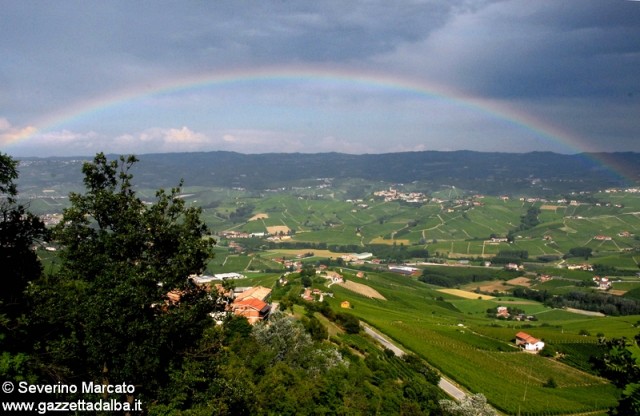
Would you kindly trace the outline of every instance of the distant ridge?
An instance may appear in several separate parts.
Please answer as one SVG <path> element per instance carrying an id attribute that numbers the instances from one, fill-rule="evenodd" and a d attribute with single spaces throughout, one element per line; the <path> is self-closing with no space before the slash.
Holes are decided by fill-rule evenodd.
<path id="1" fill-rule="evenodd" d="M 142 154 L 137 156 L 141 160 L 135 167 L 136 182 L 139 186 L 153 188 L 175 186 L 182 177 L 187 186 L 212 186 L 239 187 L 256 190 L 299 185 L 299 182 L 329 177 L 339 179 L 353 178 L 390 183 L 422 182 L 434 187 L 445 185 L 491 194 L 509 193 L 534 188 L 539 191 L 558 192 L 584 191 L 615 187 L 637 185 L 640 181 L 640 153 L 625 152 L 611 153 L 587 153 L 568 155 L 548 152 L 512 153 L 464 151 L 430 151 L 357 155 L 338 153 L 281 153 L 249 154 L 221 151 L 207 152 Z M 43 186 L 63 182 L 81 184 L 81 162 L 92 157 L 53 157 L 49 158 L 20 158 L 20 187 Z"/>

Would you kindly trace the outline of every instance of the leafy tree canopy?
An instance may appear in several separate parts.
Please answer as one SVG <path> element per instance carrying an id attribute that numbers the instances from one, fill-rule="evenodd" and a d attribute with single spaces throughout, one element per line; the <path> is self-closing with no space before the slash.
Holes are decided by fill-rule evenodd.
<path id="1" fill-rule="evenodd" d="M 139 386 L 139 392 L 152 391 L 165 380 L 171 363 L 180 359 L 184 351 L 196 344 L 203 331 L 211 322 L 208 316 L 215 304 L 205 290 L 195 285 L 188 277 L 203 270 L 212 254 L 213 239 L 209 238 L 208 227 L 200 220 L 200 209 L 187 207 L 180 197 L 181 187 L 174 188 L 169 192 L 158 190 L 154 203 L 147 203 L 136 195 L 129 170 L 137 160 L 133 155 L 110 161 L 101 153 L 83 166 L 85 194 L 71 193 L 70 198 L 71 206 L 64 211 L 62 221 L 54 231 L 61 248 L 62 265 L 58 276 L 52 277 L 49 285 L 38 288 L 35 295 L 41 301 L 37 316 L 58 334 L 49 345 L 57 364 L 82 377 L 113 384 L 125 382 Z"/>

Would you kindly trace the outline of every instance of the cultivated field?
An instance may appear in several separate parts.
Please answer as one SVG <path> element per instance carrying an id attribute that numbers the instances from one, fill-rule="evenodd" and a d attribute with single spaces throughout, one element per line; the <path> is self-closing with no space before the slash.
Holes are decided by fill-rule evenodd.
<path id="1" fill-rule="evenodd" d="M 359 283 L 348 280 L 343 283 L 338 283 L 338 285 L 343 287 L 348 290 L 359 294 L 366 297 L 374 299 L 386 300 L 386 298 L 377 291 L 369 286 Z"/>
<path id="2" fill-rule="evenodd" d="M 274 235 L 283 234 L 287 234 L 290 232 L 290 228 L 287 226 L 267 226 L 266 228 L 269 234 Z"/>
<path id="3" fill-rule="evenodd" d="M 409 278 L 390 274 L 369 273 L 368 285 L 385 295 L 386 302 L 349 295 L 349 291 L 335 285 L 330 288 L 336 292 L 336 300 L 330 300 L 337 308 L 339 300 L 348 299 L 353 306 L 352 312 L 391 337 L 405 348 L 415 352 L 471 391 L 485 394 L 493 405 L 506 414 L 564 414 L 600 412 L 616 403 L 617 390 L 605 380 L 553 359 L 519 352 L 512 342 L 516 332 L 523 330 L 546 341 L 551 349 L 560 346 L 597 345 L 597 337 L 578 335 L 583 328 L 593 334 L 601 332 L 609 336 L 634 336 L 637 330 L 632 325 L 640 316 L 598 318 L 548 308 L 538 302 L 506 298 L 478 299 L 478 294 L 463 291 L 433 290 L 427 285 Z M 486 310 L 500 305 L 514 303 L 528 314 L 535 314 L 539 320 L 534 323 L 503 322 L 487 317 Z M 559 386 L 553 390 L 542 386 L 549 378 L 553 378 Z M 446 300 L 437 300 L 442 293 Z"/>
<path id="4" fill-rule="evenodd" d="M 466 299 L 476 299 L 480 298 L 481 299 L 490 300 L 494 298 L 494 297 L 486 295 L 480 295 L 476 293 L 462 290 L 458 289 L 438 289 L 439 292 L 445 293 Z"/>

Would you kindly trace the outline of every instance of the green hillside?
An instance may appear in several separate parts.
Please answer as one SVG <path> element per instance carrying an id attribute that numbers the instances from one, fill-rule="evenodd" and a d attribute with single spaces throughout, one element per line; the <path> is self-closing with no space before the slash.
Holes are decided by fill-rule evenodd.
<path id="1" fill-rule="evenodd" d="M 486 316 L 486 309 L 505 304 L 500 300 L 465 299 L 439 292 L 436 287 L 426 285 L 411 278 L 394 274 L 367 272 L 367 279 L 357 279 L 348 269 L 340 269 L 347 278 L 375 289 L 387 300 L 367 298 L 337 284 L 328 289 L 321 283 L 313 283 L 335 294 L 327 301 L 336 310 L 340 310 L 341 301 L 348 300 L 352 306 L 349 312 L 382 331 L 408 350 L 412 351 L 471 391 L 483 393 L 496 408 L 509 414 L 561 414 L 595 412 L 616 404 L 617 390 L 605 380 L 576 367 L 580 365 L 589 367 L 579 345 L 597 346 L 597 336 L 581 336 L 581 329 L 594 334 L 602 332 L 609 336 L 621 336 L 634 337 L 636 330 L 629 324 L 638 320 L 640 316 L 630 316 L 622 318 L 590 318 L 582 315 L 550 309 L 536 302 L 524 301 L 515 303 L 529 313 L 535 313 L 540 319 L 534 323 L 504 322 Z M 551 350 L 571 351 L 561 360 L 520 352 L 513 343 L 516 333 L 522 330 L 543 339 Z M 551 389 L 542 386 L 550 377 L 557 382 L 557 388 Z"/>

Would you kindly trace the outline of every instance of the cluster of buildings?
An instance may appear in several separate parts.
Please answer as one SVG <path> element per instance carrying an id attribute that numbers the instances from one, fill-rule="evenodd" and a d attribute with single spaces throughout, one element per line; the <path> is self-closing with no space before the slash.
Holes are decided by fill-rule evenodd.
<path id="1" fill-rule="evenodd" d="M 197 284 L 207 284 L 214 281 L 234 280 L 241 279 L 247 277 L 239 273 L 218 273 L 220 274 L 208 275 L 194 275 L 188 276 Z"/>
<path id="2" fill-rule="evenodd" d="M 52 227 L 60 223 L 63 217 L 63 215 L 58 213 L 54 214 L 45 214 L 40 216 L 40 218 L 47 227 Z"/>
<path id="3" fill-rule="evenodd" d="M 589 264 L 585 263 L 581 264 L 569 264 L 565 267 L 569 270 L 578 270 L 589 271 L 593 271 L 593 266 Z"/>
<path id="4" fill-rule="evenodd" d="M 211 317 L 221 324 L 225 317 L 231 314 L 238 316 L 244 316 L 248 321 L 252 325 L 260 321 L 267 319 L 271 312 L 271 306 L 270 301 L 271 293 L 271 289 L 262 286 L 250 287 L 239 287 L 232 290 L 225 289 L 222 284 L 212 282 L 222 280 L 239 278 L 238 276 L 243 276 L 236 273 L 227 273 L 228 277 L 224 276 L 217 278 L 213 276 L 189 276 L 197 285 L 203 285 L 208 292 L 215 290 L 219 296 L 217 301 L 221 311 L 211 313 Z M 167 299 L 166 304 L 161 307 L 165 308 L 169 305 L 179 303 L 184 293 L 179 290 L 172 290 L 167 293 Z"/>
<path id="5" fill-rule="evenodd" d="M 504 265 L 505 270 L 520 271 L 524 270 L 524 266 L 516 263 L 508 263 Z"/>
<path id="6" fill-rule="evenodd" d="M 592 280 L 596 284 L 598 289 L 601 290 L 608 290 L 612 287 L 612 283 L 610 279 L 607 277 L 594 276 Z"/>
<path id="7" fill-rule="evenodd" d="M 498 306 L 496 310 L 496 317 L 502 319 L 514 320 L 519 321 L 533 321 L 537 320 L 535 316 L 531 315 L 527 315 L 523 313 L 512 315 L 509 311 L 508 307 L 502 306 Z"/>
<path id="8" fill-rule="evenodd" d="M 621 192 L 632 193 L 640 193 L 640 188 L 628 188 L 624 189 L 612 188 L 611 189 L 607 189 L 603 192 L 608 193 L 617 193 Z"/>
<path id="9" fill-rule="evenodd" d="M 235 290 L 232 302 L 228 305 L 227 310 L 237 316 L 242 316 L 246 318 L 250 324 L 254 324 L 263 320 L 267 319 L 271 311 L 270 299 L 271 293 L 271 289 L 261 286 L 246 288 L 239 288 Z"/>
<path id="10" fill-rule="evenodd" d="M 265 232 L 255 233 L 251 233 L 243 232 L 232 230 L 228 230 L 222 231 L 219 235 L 224 238 L 229 239 L 237 239 L 256 238 L 261 238 L 267 235 Z"/>
<path id="11" fill-rule="evenodd" d="M 333 297 L 333 292 L 324 292 L 317 288 L 305 288 L 301 296 L 303 300 L 311 302 L 322 302 L 325 296 L 329 297 Z"/>
<path id="12" fill-rule="evenodd" d="M 397 201 L 399 200 L 412 203 L 421 203 L 428 202 L 429 198 L 425 195 L 423 193 L 417 192 L 406 193 L 398 191 L 392 188 L 388 190 L 378 191 L 374 192 L 374 196 L 385 198 L 384 199 L 385 202 Z"/>

